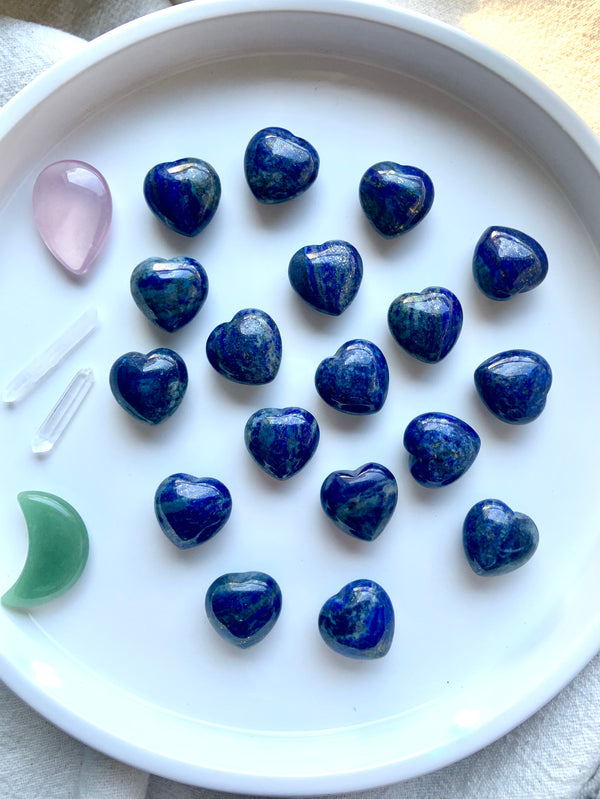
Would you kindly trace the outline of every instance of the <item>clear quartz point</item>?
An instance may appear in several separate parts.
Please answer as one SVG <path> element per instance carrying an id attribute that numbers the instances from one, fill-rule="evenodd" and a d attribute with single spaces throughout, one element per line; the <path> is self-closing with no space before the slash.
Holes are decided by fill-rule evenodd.
<path id="1" fill-rule="evenodd" d="M 36 454 L 44 454 L 50 452 L 63 434 L 83 402 L 94 382 L 93 371 L 87 367 L 78 371 L 60 398 L 34 435 L 31 445 L 32 451 Z"/>
<path id="2" fill-rule="evenodd" d="M 87 311 L 74 322 L 68 329 L 22 369 L 6 386 L 2 398 L 5 403 L 14 403 L 21 399 L 31 392 L 40 381 L 45 377 L 69 355 L 97 327 L 98 317 L 96 309 L 92 308 Z"/>

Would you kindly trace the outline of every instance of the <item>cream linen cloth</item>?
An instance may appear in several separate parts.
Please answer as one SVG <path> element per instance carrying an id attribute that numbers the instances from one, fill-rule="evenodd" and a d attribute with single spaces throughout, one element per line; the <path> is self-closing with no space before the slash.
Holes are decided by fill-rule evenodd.
<path id="1" fill-rule="evenodd" d="M 344 799 L 598 799 L 600 795 L 600 656 L 596 657 L 558 696 L 522 725 L 489 747 L 453 765 L 429 775 L 371 791 L 344 795 Z M 394 0 L 399 7 L 419 11 L 466 31 L 522 64 L 558 93 L 596 133 L 600 135 L 600 0 Z M 0 683 L 0 799 L 200 799 L 218 799 L 224 795 L 151 776 L 99 754 L 50 725 Z M 86 41 L 118 25 L 172 4 L 165 0 L 0 0 L 0 105 L 48 66 L 85 46 Z"/>

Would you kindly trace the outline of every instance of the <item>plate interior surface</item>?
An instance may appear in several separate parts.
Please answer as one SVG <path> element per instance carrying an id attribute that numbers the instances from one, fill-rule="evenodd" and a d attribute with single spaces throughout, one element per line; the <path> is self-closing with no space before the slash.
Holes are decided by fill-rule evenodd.
<path id="1" fill-rule="evenodd" d="M 6 170 L 1 198 L 3 382 L 90 305 L 99 308 L 100 328 L 39 390 L 14 408 L 1 408 L 3 452 L 0 515 L 0 577 L 5 591 L 19 573 L 28 545 L 15 494 L 24 489 L 49 490 L 72 502 L 87 523 L 91 542 L 90 561 L 79 583 L 66 596 L 30 613 L 0 612 L 6 682 L 49 718 L 93 745 L 134 764 L 183 781 L 225 789 L 286 793 L 356 789 L 429 771 L 479 748 L 526 717 L 573 676 L 597 647 L 597 619 L 592 608 L 597 564 L 600 368 L 596 298 L 600 289 L 599 255 L 573 202 L 574 185 L 563 185 L 514 130 L 503 130 L 461 98 L 461 81 L 471 83 L 475 62 L 457 61 L 454 96 L 426 76 L 391 70 L 386 58 L 356 58 L 350 38 L 344 54 L 253 52 L 232 56 L 245 24 L 236 16 L 225 20 L 226 42 L 208 38 L 208 53 L 194 65 L 176 46 L 203 27 L 170 29 L 160 73 L 148 57 L 158 45 L 154 33 L 110 54 L 43 98 L 0 142 L 2 162 L 10 161 L 20 134 L 20 157 Z M 43 166 L 66 157 L 90 162 L 105 175 L 114 196 L 114 221 L 106 247 L 87 277 L 71 280 L 46 251 L 35 230 L 31 210 L 32 183 Z M 325 648 L 315 624 L 322 603 L 348 581 L 372 577 L 387 589 L 396 610 L 396 635 L 389 656 L 374 662 L 349 662 Z M 213 222 L 194 240 L 163 229 L 145 205 L 141 183 L 150 166 L 185 156 L 201 157 L 215 166 L 223 185 L 222 201 Z M 190 374 L 189 390 L 177 414 L 157 428 L 144 428 L 116 405 L 108 385 L 108 370 L 119 354 L 170 346 L 184 358 Z M 203 611 L 208 584 L 225 572 L 258 569 L 272 574 L 283 589 L 283 612 L 273 632 L 256 648 L 240 652 L 217 637 Z M 491 495 L 532 516 L 540 529 L 540 549 L 524 569 L 488 581 L 472 574 L 462 553 L 461 524 L 473 503 Z M 372 544 L 352 540 L 332 526 L 319 507 L 320 484 L 333 469 L 353 469 L 372 460 L 392 469 L 399 483 L 399 507 L 385 532 Z M 176 335 L 159 331 L 139 313 L 128 290 L 132 267 L 149 256 L 191 255 L 203 264 L 211 281 L 207 302 L 196 319 Z M 203 348 L 211 330 L 243 307 L 260 307 L 274 317 L 282 333 L 284 354 L 280 375 L 267 387 L 244 387 L 224 381 L 209 365 Z M 473 371 L 485 357 L 521 346 L 546 356 L 555 375 L 546 410 L 533 425 L 505 426 L 483 409 L 473 386 Z M 233 493 L 233 516 L 219 535 L 194 551 L 178 552 L 161 533 L 153 513 L 153 492 L 164 477 L 178 471 L 221 479 Z M 246 143 L 259 128 L 282 126 L 312 142 L 322 158 L 319 178 L 305 195 L 283 206 L 261 207 L 246 187 L 242 165 Z M 462 480 L 442 490 L 426 490 L 411 480 L 402 441 L 405 426 L 418 413 L 435 410 L 453 413 L 473 425 L 483 438 L 480 456 Z M 358 181 L 367 167 L 381 159 L 416 165 L 430 173 L 437 192 L 432 212 L 413 232 L 385 242 L 367 223 L 358 204 Z M 488 225 L 511 225 L 539 239 L 550 257 L 549 277 L 537 290 L 497 305 L 479 294 L 470 272 L 474 244 Z M 460 297 L 466 319 L 457 346 L 440 365 L 421 365 L 399 350 L 387 329 L 386 310 L 396 295 L 443 285 Z M 383 411 L 366 418 L 344 416 L 324 405 L 313 388 L 317 364 L 351 338 L 369 338 L 384 350 L 392 376 Z M 324 317 L 301 302 L 288 283 L 287 264 L 297 248 L 335 238 L 350 240 L 364 257 L 364 280 L 356 300 L 340 318 Z M 243 445 L 244 422 L 258 408 L 294 405 L 308 408 L 319 420 L 322 441 L 309 466 L 287 483 L 275 483 L 254 465 Z M 98 383 L 52 455 L 36 459 L 29 450 L 30 436 L 77 368 L 92 366 Z M 296 33 L 304 51 L 310 27 L 336 27 L 336 15 L 315 15 Z M 128 82 L 118 65 L 126 51 L 133 76 Z"/>

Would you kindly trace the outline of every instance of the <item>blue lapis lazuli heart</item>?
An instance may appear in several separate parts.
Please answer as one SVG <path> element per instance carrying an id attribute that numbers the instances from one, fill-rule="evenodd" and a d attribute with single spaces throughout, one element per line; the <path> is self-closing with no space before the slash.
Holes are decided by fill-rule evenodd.
<path id="1" fill-rule="evenodd" d="M 290 260 L 288 271 L 289 280 L 295 291 L 311 306 L 322 313 L 338 316 L 347 308 L 357 295 L 362 280 L 363 272 L 362 258 L 354 246 L 344 240 L 329 240 L 320 245 L 309 245 L 298 250 Z"/>
<path id="2" fill-rule="evenodd" d="M 320 495 L 322 508 L 335 525 L 349 535 L 365 541 L 373 541 L 379 536 L 388 523 L 396 507 L 398 496 L 398 488 L 396 480 L 390 470 L 378 463 L 368 463 L 352 471 L 341 470 L 332 472 L 323 482 Z"/>
<path id="3" fill-rule="evenodd" d="M 292 134 L 289 130 L 278 127 L 267 127 L 257 132 L 251 139 L 246 148 L 244 159 L 244 167 L 247 183 L 255 198 L 261 202 L 268 204 L 282 203 L 298 196 L 307 190 L 314 182 L 318 174 L 320 161 L 318 153 L 309 142 Z"/>
<path id="4" fill-rule="evenodd" d="M 137 306 L 148 319 L 167 332 L 175 332 L 187 324 L 194 318 L 205 302 L 208 291 L 208 277 L 202 265 L 193 258 L 182 256 L 166 259 L 157 257 L 145 259 L 134 268 L 130 281 L 131 294 Z"/>
<path id="5" fill-rule="evenodd" d="M 552 372 L 547 360 L 537 353 L 529 350 L 516 349 L 501 352 L 487 359 L 476 368 L 474 375 L 475 385 L 480 397 L 486 406 L 498 419 L 511 424 L 526 424 L 536 419 L 545 408 L 547 395 L 552 383 Z"/>
<path id="6" fill-rule="evenodd" d="M 382 408 L 387 396 L 389 385 L 389 369 L 383 352 L 374 343 L 364 339 L 354 339 L 343 344 L 332 357 L 324 359 L 319 365 L 315 374 L 315 386 L 322 399 L 332 407 L 345 413 L 359 415 L 376 413 Z"/>
<path id="7" fill-rule="evenodd" d="M 419 293 L 405 293 L 396 298 L 391 304 L 388 311 L 388 326 L 395 340 L 405 351 L 417 359 L 427 363 L 436 363 L 445 358 L 455 344 L 461 332 L 463 321 L 463 313 L 461 304 L 455 294 L 443 287 L 435 286 L 426 288 Z"/>
<path id="8" fill-rule="evenodd" d="M 297 407 L 263 408 L 254 413 L 247 421 L 244 434 L 246 446 L 250 454 L 261 468 L 269 475 L 279 480 L 287 480 L 299 472 L 313 456 L 319 442 L 320 434 L 319 426 L 314 416 L 307 410 Z"/>
<path id="9" fill-rule="evenodd" d="M 199 545 L 210 539 L 220 531 L 230 517 L 232 506 L 232 499 L 228 488 L 220 481 L 214 478 L 206 477 L 199 478 L 185 473 L 175 473 L 164 479 L 155 492 L 154 505 L 156 517 L 163 532 L 174 545 L 181 549 L 188 549 Z"/>
<path id="10" fill-rule="evenodd" d="M 463 544 L 466 557 L 472 569 L 479 575 L 501 575 L 513 571 L 526 563 L 536 551 L 539 541 L 539 531 L 532 519 L 523 513 L 513 512 L 509 506 L 497 499 L 486 499 L 475 504 L 467 514 L 463 527 Z"/>
<path id="11" fill-rule="evenodd" d="M 110 369 L 110 386 L 113 394 L 119 405 L 135 418 L 151 425 L 157 425 L 171 416 L 178 408 L 184 396 L 188 382 L 187 368 L 182 358 L 173 350 L 166 348 L 158 348 L 147 353 L 129 352 L 119 357 Z"/>
<path id="12" fill-rule="evenodd" d="M 257 571 L 230 573 L 222 575 L 211 584 L 206 594 L 205 607 L 209 621 L 222 638 L 240 648 L 245 649 L 262 641 L 274 626 L 280 614 L 282 605 L 282 595 L 280 587 L 270 575 Z"/>
<path id="13" fill-rule="evenodd" d="M 479 452 L 481 444 L 480 437 L 472 427 L 462 420 L 449 414 L 432 412 L 418 415 L 406 427 L 404 435 L 404 445 L 409 454 L 409 468 L 414 479 L 422 485 L 429 488 L 437 488 L 451 484 L 459 478 L 471 467 Z"/>
<path id="14" fill-rule="evenodd" d="M 259 385 L 271 382 L 277 374 L 281 363 L 282 353 L 282 342 L 278 326 L 268 314 L 259 309 L 247 308 L 236 313 L 230 322 L 220 324 L 211 333 L 206 344 L 206 351 L 208 359 L 213 368 L 225 377 L 235 382 L 253 385 Z"/>
<path id="15" fill-rule="evenodd" d="M 327 600 L 321 609 L 318 620 L 318 628 L 323 639 L 332 650 L 347 657 L 357 659 L 374 659 L 384 657 L 388 652 L 393 641 L 395 621 L 392 603 L 386 591 L 375 581 L 367 579 L 359 579 L 347 584 L 336 594 Z"/>
<path id="16" fill-rule="evenodd" d="M 393 238 L 408 232 L 424 219 L 431 209 L 434 198 L 434 187 L 430 176 L 420 168 L 389 161 L 375 163 L 365 172 L 361 179 L 359 189 L 359 200 L 366 217 L 376 230 L 385 238 Z"/>
<path id="17" fill-rule="evenodd" d="M 528 292 L 537 287 L 546 277 L 548 270 L 548 258 L 544 249 L 533 237 L 513 228 L 496 226 L 487 228 L 482 235 L 476 245 L 473 258 L 473 274 L 476 284 L 487 297 L 494 300 L 505 301 L 517 294 Z"/>
<path id="18" fill-rule="evenodd" d="M 150 209 L 165 225 L 176 232 L 189 237 L 197 236 L 211 221 L 217 209 L 221 195 L 221 183 L 216 170 L 206 161 L 195 158 L 184 158 L 175 161 L 156 164 L 146 175 L 143 186 L 144 196 Z"/>

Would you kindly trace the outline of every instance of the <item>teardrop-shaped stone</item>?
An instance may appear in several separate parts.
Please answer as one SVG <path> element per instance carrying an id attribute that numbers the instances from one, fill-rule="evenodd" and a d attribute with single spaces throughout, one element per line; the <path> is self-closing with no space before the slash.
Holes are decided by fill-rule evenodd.
<path id="1" fill-rule="evenodd" d="M 98 170 L 89 164 L 76 160 L 63 160 L 50 164 L 39 175 L 34 185 L 32 198 L 34 219 L 43 241 L 55 258 L 70 272 L 77 275 L 85 273 L 97 257 L 105 241 L 112 219 L 112 197 L 106 180 Z"/>

